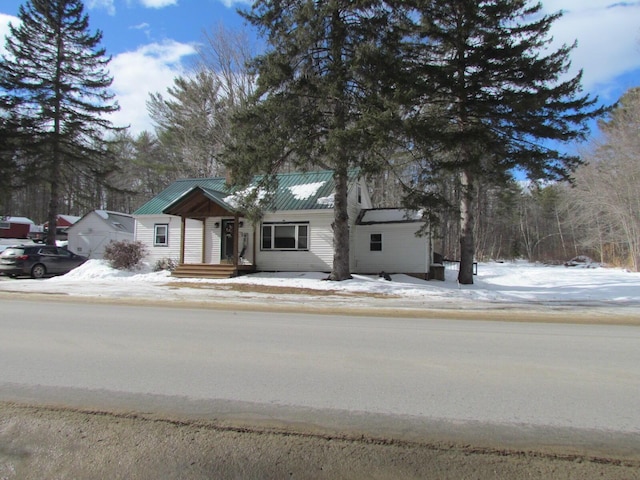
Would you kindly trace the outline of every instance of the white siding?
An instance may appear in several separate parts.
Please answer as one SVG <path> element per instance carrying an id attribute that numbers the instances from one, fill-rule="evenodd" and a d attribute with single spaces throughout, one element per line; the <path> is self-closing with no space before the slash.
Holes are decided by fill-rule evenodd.
<path id="1" fill-rule="evenodd" d="M 147 245 L 148 254 L 145 260 L 152 265 L 159 260 L 165 258 L 170 258 L 178 262 L 180 255 L 180 251 L 181 221 L 180 217 L 172 216 L 145 216 L 136 216 L 136 226 L 135 239 L 140 241 Z M 186 225 L 185 244 L 185 263 L 202 263 L 203 222 L 195 220 L 187 219 Z M 168 242 L 168 246 L 154 246 L 154 224 L 169 224 Z"/>
<path id="2" fill-rule="evenodd" d="M 108 224 L 94 212 L 91 212 L 68 229 L 68 247 L 70 251 L 94 259 L 102 259 L 105 246 L 112 241 L 133 241 L 134 235 L 127 232 L 115 230 L 112 226 Z"/>
<path id="3" fill-rule="evenodd" d="M 353 269 L 354 273 L 371 274 L 376 274 L 382 271 L 389 273 L 403 273 L 424 275 L 428 272 L 430 265 L 429 236 L 416 237 L 415 233 L 420 227 L 421 223 L 413 223 L 399 224 L 394 224 L 358 225 L 355 230 L 354 235 L 355 250 L 354 254 L 355 262 Z M 382 234 L 382 251 L 370 251 L 370 234 Z"/>
<path id="4" fill-rule="evenodd" d="M 266 251 L 261 249 L 261 231 L 259 230 L 256 236 L 258 247 L 256 264 L 258 269 L 264 271 L 331 271 L 333 262 L 333 233 L 331 227 L 333 220 L 333 211 L 306 211 L 302 212 L 281 212 L 266 214 L 262 222 L 266 223 L 277 222 L 309 222 L 309 251 Z"/>

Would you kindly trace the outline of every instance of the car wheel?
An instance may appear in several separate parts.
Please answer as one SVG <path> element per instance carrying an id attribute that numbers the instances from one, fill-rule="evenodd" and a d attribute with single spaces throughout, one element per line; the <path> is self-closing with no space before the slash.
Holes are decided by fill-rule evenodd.
<path id="1" fill-rule="evenodd" d="M 44 277 L 46 273 L 46 267 L 41 264 L 37 264 L 32 267 L 31 274 L 31 276 L 36 279 Z"/>

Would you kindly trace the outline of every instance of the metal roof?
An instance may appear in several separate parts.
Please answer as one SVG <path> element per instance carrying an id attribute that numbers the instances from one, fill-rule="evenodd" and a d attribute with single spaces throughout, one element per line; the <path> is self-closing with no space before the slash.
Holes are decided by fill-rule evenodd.
<path id="1" fill-rule="evenodd" d="M 273 211 L 302 210 L 320 210 L 333 208 L 333 196 L 335 189 L 333 178 L 333 171 L 317 171 L 311 172 L 277 174 L 277 188 L 271 204 L 268 209 Z M 184 179 L 175 181 L 164 190 L 135 211 L 133 215 L 161 215 L 166 208 L 187 193 L 197 187 L 227 204 L 233 206 L 237 204 L 237 200 L 243 193 L 255 187 L 263 177 L 256 176 L 248 187 L 241 189 L 227 186 L 225 178 Z M 358 177 L 358 170 L 350 170 L 349 175 L 350 186 Z"/>

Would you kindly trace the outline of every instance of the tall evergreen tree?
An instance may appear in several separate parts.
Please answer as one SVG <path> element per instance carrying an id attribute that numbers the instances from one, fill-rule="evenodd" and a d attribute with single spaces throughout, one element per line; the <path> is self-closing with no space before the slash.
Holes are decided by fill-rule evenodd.
<path id="1" fill-rule="evenodd" d="M 382 169 L 384 157 L 375 155 L 379 147 L 385 144 L 388 129 L 383 128 L 393 110 L 386 108 L 380 90 L 386 84 L 379 79 L 394 69 L 392 65 L 398 58 L 392 47 L 397 44 L 397 35 L 392 18 L 395 12 L 380 1 L 353 2 L 344 0 L 315 1 L 311 0 L 277 1 L 258 0 L 244 16 L 267 38 L 268 51 L 257 58 L 254 65 L 258 80 L 255 103 L 238 117 L 235 126 L 236 148 L 227 161 L 235 180 L 247 180 L 252 173 L 275 173 L 286 164 L 300 170 L 318 168 L 332 170 L 336 188 L 335 193 L 333 232 L 334 258 L 330 279 L 338 281 L 350 278 L 348 213 L 347 209 L 348 173 L 351 168 L 360 168 L 364 174 Z"/>
<path id="2" fill-rule="evenodd" d="M 106 69 L 110 59 L 99 45 L 102 37 L 101 31 L 90 33 L 88 16 L 84 12 L 83 0 L 28 0 L 19 10 L 20 25 L 10 25 L 10 33 L 6 39 L 7 53 L 0 58 L 0 93 L 3 105 L 20 119 L 21 130 L 19 140 L 22 149 L 33 166 L 30 170 L 39 172 L 40 178 L 47 182 L 49 197 L 48 220 L 49 224 L 48 243 L 55 243 L 56 219 L 59 209 L 61 185 L 65 171 L 73 170 L 73 175 L 84 175 L 97 179 L 104 178 L 111 162 L 104 134 L 115 129 L 109 120 L 101 117 L 118 109 L 109 90 L 112 80 Z"/>
<path id="3" fill-rule="evenodd" d="M 554 51 L 549 50 L 549 29 L 562 14 L 541 15 L 541 4 L 523 0 L 419 0 L 401 2 L 402 6 L 412 10 L 415 27 L 413 41 L 406 42 L 406 71 L 409 75 L 406 90 L 412 94 L 410 100 L 411 128 L 415 145 L 427 148 L 431 170 L 450 170 L 457 173 L 461 189 L 460 212 L 460 237 L 461 265 L 458 279 L 461 284 L 473 284 L 474 236 L 474 187 L 484 178 L 505 183 L 517 168 L 533 179 L 567 179 L 580 161 L 579 157 L 559 151 L 559 143 L 582 140 L 588 132 L 587 121 L 602 114 L 606 109 L 597 107 L 597 99 L 581 93 L 581 74 L 566 79 L 572 46 L 564 46 Z M 454 155 L 442 155 L 438 150 Z"/>

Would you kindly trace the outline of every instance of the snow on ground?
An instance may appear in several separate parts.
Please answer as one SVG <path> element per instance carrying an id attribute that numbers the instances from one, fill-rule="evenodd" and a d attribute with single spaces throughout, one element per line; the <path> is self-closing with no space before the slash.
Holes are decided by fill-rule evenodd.
<path id="1" fill-rule="evenodd" d="M 178 300 L 256 302 L 278 302 L 295 304 L 315 302 L 319 305 L 350 306 L 387 306 L 401 308 L 464 308 L 480 304 L 571 305 L 640 307 L 640 274 L 612 268 L 596 268 L 554 266 L 522 262 L 480 263 L 473 285 L 458 285 L 456 281 L 457 271 L 446 270 L 446 281 L 424 281 L 405 275 L 392 275 L 392 282 L 376 276 L 354 275 L 352 280 L 340 282 L 325 281 L 326 273 L 314 272 L 260 273 L 222 280 L 171 278 L 169 272 L 151 272 L 149 268 L 134 272 L 113 270 L 104 260 L 90 260 L 66 275 L 41 280 L 0 278 L 0 291 L 56 293 L 80 296 L 156 299 L 166 301 Z M 278 293 L 250 292 L 251 288 L 236 289 L 233 284 L 251 284 L 263 286 L 306 289 L 304 295 L 290 295 Z"/>

